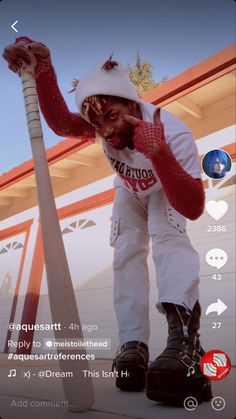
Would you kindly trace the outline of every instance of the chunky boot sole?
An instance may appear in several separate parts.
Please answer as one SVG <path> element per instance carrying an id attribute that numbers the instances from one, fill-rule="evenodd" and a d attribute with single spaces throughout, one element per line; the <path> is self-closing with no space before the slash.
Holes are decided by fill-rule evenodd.
<path id="1" fill-rule="evenodd" d="M 186 398 L 191 396 L 196 398 L 199 404 L 204 401 L 209 401 L 212 397 L 211 382 L 204 377 L 191 378 L 185 377 L 179 377 L 177 374 L 154 371 L 148 371 L 146 374 L 146 394 L 149 399 L 157 402 L 161 402 L 168 405 L 183 406 L 184 401 Z"/>
<path id="2" fill-rule="evenodd" d="M 138 363 L 129 361 L 116 361 L 116 375 L 117 373 L 116 381 L 116 385 L 120 390 L 127 391 L 142 391 L 145 387 L 145 378 L 146 368 Z"/>

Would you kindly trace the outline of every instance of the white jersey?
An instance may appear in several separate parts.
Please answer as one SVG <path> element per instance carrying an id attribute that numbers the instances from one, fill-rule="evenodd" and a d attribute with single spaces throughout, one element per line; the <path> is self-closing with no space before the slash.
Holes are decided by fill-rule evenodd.
<path id="1" fill-rule="evenodd" d="M 132 150 L 127 147 L 121 150 L 116 149 L 103 140 L 103 146 L 105 154 L 109 161 L 112 167 L 118 174 L 114 182 L 114 188 L 123 187 L 133 194 L 140 197 L 150 195 L 163 188 L 151 161 L 135 149 Z M 193 178 L 201 178 L 201 173 L 197 148 L 191 132 L 182 122 L 173 115 L 162 109 L 160 115 L 164 128 L 166 142 L 170 147 L 176 159 L 181 165 L 186 172 L 190 174 Z M 156 109 L 155 106 L 142 101 L 140 104 L 141 106 L 143 120 L 149 122 L 153 122 L 153 114 Z"/>

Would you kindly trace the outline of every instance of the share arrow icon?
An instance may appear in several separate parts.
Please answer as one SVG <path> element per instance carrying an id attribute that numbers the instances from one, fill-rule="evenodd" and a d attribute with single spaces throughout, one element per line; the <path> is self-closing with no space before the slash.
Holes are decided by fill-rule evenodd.
<path id="1" fill-rule="evenodd" d="M 217 312 L 217 314 L 218 316 L 222 314 L 228 307 L 229 306 L 225 305 L 218 297 L 218 299 L 216 303 L 213 303 L 208 306 L 206 311 L 206 315 L 213 312 Z"/>

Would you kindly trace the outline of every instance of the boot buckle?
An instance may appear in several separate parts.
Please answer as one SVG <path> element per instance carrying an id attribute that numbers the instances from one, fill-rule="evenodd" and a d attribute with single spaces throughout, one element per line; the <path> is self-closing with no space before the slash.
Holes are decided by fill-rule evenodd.
<path id="1" fill-rule="evenodd" d="M 194 367 L 195 363 L 188 354 L 185 354 L 181 359 L 181 361 L 187 368 Z"/>
<path id="2" fill-rule="evenodd" d="M 195 360 L 197 364 L 200 364 L 201 358 L 201 357 L 198 352 L 194 349 L 192 356 L 194 360 L 194 362 Z"/>

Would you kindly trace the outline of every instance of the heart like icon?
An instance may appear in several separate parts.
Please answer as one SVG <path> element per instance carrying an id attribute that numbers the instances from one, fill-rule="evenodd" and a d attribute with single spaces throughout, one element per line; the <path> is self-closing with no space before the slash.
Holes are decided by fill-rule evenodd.
<path id="1" fill-rule="evenodd" d="M 217 202 L 218 201 L 211 200 L 206 203 L 206 210 L 211 217 L 215 220 L 217 221 L 221 219 L 224 216 L 228 209 L 228 205 L 227 202 L 222 200 Z"/>

